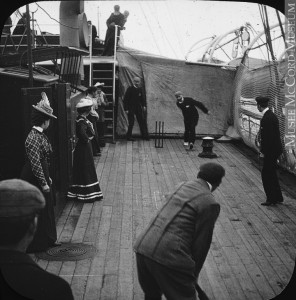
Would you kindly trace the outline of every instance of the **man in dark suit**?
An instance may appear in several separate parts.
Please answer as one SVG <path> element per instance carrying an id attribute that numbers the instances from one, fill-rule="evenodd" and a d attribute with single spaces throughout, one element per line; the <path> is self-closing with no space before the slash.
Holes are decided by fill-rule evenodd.
<path id="1" fill-rule="evenodd" d="M 270 99 L 267 97 L 258 96 L 255 99 L 257 103 L 257 109 L 264 114 L 260 122 L 260 156 L 263 157 L 263 167 L 261 172 L 263 185 L 266 196 L 266 201 L 260 204 L 265 206 L 276 205 L 276 203 L 280 203 L 283 202 L 283 198 L 281 190 L 279 183 L 276 169 L 277 167 L 277 160 L 283 151 L 280 135 L 279 126 L 279 122 L 277 117 L 268 107 L 268 103 Z"/>
<path id="2" fill-rule="evenodd" d="M 195 136 L 196 134 L 195 129 L 198 123 L 199 118 L 199 114 L 197 108 L 201 109 L 204 113 L 209 114 L 210 114 L 209 111 L 202 102 L 196 100 L 190 97 L 183 97 L 183 93 L 179 91 L 175 92 L 175 96 L 177 100 L 176 104 L 181 110 L 183 115 L 184 121 L 185 130 L 184 135 L 184 146 L 188 146 L 189 144 L 189 149 L 192 150 L 195 142 Z"/>
<path id="3" fill-rule="evenodd" d="M 0 299 L 7 300 L 33 299 L 36 300 L 51 300 L 55 299 L 72 300 L 74 299 L 70 286 L 65 280 L 53 274 L 49 273 L 38 266 L 26 252 L 27 247 L 31 243 L 36 230 L 38 215 L 45 206 L 45 200 L 43 195 L 39 189 L 25 181 L 18 179 L 9 179 L 0 182 Z"/>
<path id="4" fill-rule="evenodd" d="M 220 184 L 225 174 L 225 170 L 220 164 L 210 162 L 201 165 L 196 179 L 191 181 L 183 182 L 170 194 L 166 197 L 166 201 L 146 228 L 137 238 L 134 247 L 136 254 L 138 276 L 139 282 L 145 294 L 145 300 L 161 300 L 163 293 L 167 299 L 174 300 L 197 299 L 197 290 L 199 299 L 208 299 L 198 285 L 197 280 L 200 272 L 205 260 L 211 244 L 214 226 L 220 212 L 220 205 L 215 200 L 212 193 Z"/>
<path id="5" fill-rule="evenodd" d="M 141 86 L 141 79 L 136 76 L 133 80 L 133 85 L 127 88 L 123 99 L 124 109 L 128 116 L 128 123 L 127 140 L 133 141 L 132 132 L 134 124 L 134 116 L 136 116 L 140 128 L 141 134 L 143 139 L 149 140 L 148 130 L 147 125 L 147 107 L 145 94 Z"/>

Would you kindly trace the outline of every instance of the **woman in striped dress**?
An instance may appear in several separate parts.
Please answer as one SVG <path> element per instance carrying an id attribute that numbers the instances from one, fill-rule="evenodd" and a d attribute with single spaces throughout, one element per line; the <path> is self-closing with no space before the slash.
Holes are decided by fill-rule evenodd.
<path id="1" fill-rule="evenodd" d="M 76 106 L 78 115 L 76 121 L 76 135 L 78 139 L 74 152 L 73 167 L 73 175 L 72 184 L 70 187 L 67 195 L 68 199 L 74 199 L 85 203 L 102 200 L 103 197 L 98 180 L 94 163 L 91 141 L 94 137 L 95 133 L 91 122 L 87 118 L 93 104 L 92 100 L 83 97 Z"/>

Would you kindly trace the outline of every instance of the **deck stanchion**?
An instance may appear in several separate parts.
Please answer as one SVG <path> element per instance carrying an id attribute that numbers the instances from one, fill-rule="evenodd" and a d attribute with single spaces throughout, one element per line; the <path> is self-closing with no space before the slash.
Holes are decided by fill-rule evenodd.
<path id="1" fill-rule="evenodd" d="M 162 121 L 156 121 L 155 126 L 155 148 L 163 148 L 164 129 L 164 122 Z"/>

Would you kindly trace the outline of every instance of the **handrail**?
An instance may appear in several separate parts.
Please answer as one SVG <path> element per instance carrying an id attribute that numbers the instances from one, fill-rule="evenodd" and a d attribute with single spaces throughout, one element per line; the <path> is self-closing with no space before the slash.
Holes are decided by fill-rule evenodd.
<path id="1" fill-rule="evenodd" d="M 93 74 L 92 57 L 92 23 L 90 23 L 89 28 L 89 57 L 90 61 L 89 68 L 89 86 L 92 86 L 93 84 Z"/>
<path id="2" fill-rule="evenodd" d="M 115 25 L 115 31 L 114 48 L 113 65 L 113 90 L 112 92 L 113 96 L 112 103 L 113 107 L 112 112 L 113 116 L 112 141 L 114 144 L 115 134 L 115 89 L 116 79 L 115 81 L 116 75 L 116 64 L 117 46 L 117 39 L 118 29 L 118 25 Z"/>

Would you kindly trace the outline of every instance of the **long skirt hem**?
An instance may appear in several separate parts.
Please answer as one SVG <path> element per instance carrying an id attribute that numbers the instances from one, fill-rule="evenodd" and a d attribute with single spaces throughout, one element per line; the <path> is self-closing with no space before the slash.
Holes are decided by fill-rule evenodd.
<path id="1" fill-rule="evenodd" d="M 100 189 L 99 183 L 97 182 L 93 184 L 83 185 L 72 185 L 69 190 L 67 194 L 67 198 L 73 200 L 77 200 L 81 202 L 90 202 L 99 201 L 103 199 L 103 195 Z"/>

